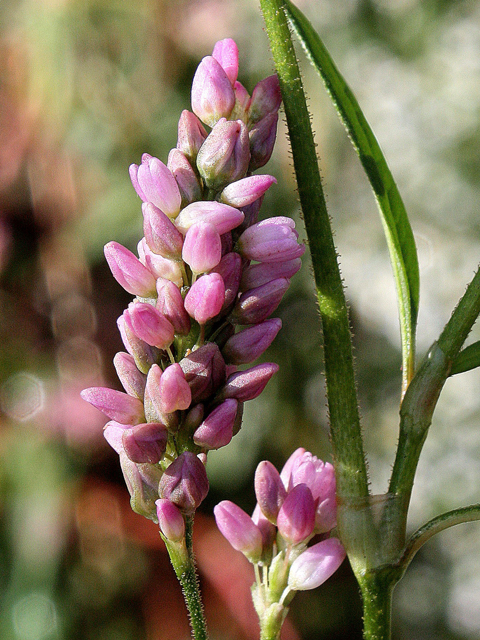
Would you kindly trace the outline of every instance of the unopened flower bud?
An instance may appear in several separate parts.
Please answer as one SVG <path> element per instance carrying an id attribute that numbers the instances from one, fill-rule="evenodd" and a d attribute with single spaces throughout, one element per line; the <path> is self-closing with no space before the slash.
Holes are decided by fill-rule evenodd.
<path id="1" fill-rule="evenodd" d="M 265 263 L 263 262 L 250 265 L 243 270 L 240 287 L 242 291 L 245 291 L 259 287 L 273 280 L 280 278 L 290 279 L 300 268 L 302 263 L 300 257 L 292 260 L 284 262 Z"/>
<path id="2" fill-rule="evenodd" d="M 278 370 L 279 366 L 274 363 L 263 363 L 244 371 L 237 372 L 229 376 L 225 385 L 219 394 L 219 399 L 234 398 L 240 402 L 244 402 L 256 398 L 263 390 L 270 379 Z"/>
<path id="3" fill-rule="evenodd" d="M 255 260 L 261 262 L 281 262 L 298 258 L 305 252 L 305 246 L 298 243 L 298 234 L 294 228 L 294 224 L 292 220 L 284 217 L 277 217 L 264 220 L 250 227 L 243 232 L 238 241 L 239 253 L 244 257 L 250 260 Z"/>
<path id="4" fill-rule="evenodd" d="M 293 468 L 297 465 L 302 458 L 307 452 L 302 446 L 293 452 L 287 460 L 284 465 L 280 473 L 280 476 L 285 487 L 289 491 L 294 487 L 291 476 Z"/>
<path id="5" fill-rule="evenodd" d="M 294 545 L 307 540 L 313 533 L 315 522 L 315 503 L 310 489 L 304 484 L 298 484 L 288 494 L 283 503 L 278 513 L 277 520 L 277 525 L 280 535 L 289 543 Z"/>
<path id="6" fill-rule="evenodd" d="M 222 308 L 222 312 L 229 308 L 231 304 L 235 301 L 239 288 L 242 271 L 242 261 L 240 255 L 234 252 L 230 252 L 225 254 L 217 266 L 213 270 L 213 272 L 220 274 L 224 282 L 225 290 L 225 300 Z"/>
<path id="7" fill-rule="evenodd" d="M 289 588 L 295 591 L 313 589 L 324 583 L 341 565 L 346 555 L 345 549 L 338 539 L 334 538 L 329 538 L 318 543 L 310 547 L 300 554 L 291 565 L 289 574 L 288 583 Z"/>
<path id="8" fill-rule="evenodd" d="M 186 234 L 187 230 L 194 224 L 200 222 L 208 222 L 214 225 L 221 236 L 242 224 L 245 215 L 239 210 L 219 202 L 213 201 L 202 201 L 192 203 L 183 209 L 176 220 L 176 226 L 181 233 Z"/>
<path id="9" fill-rule="evenodd" d="M 220 531 L 230 543 L 234 549 L 238 550 L 248 558 L 250 562 L 255 563 L 260 560 L 262 552 L 262 536 L 259 529 L 248 515 L 240 507 L 229 501 L 221 501 L 214 509 L 214 514 L 217 525 Z"/>
<path id="10" fill-rule="evenodd" d="M 160 499 L 155 502 L 157 510 L 157 514 L 160 530 L 167 540 L 174 542 L 180 542 L 185 536 L 185 523 L 184 518 L 178 507 L 168 500 L 164 499 Z"/>
<path id="11" fill-rule="evenodd" d="M 218 345 L 212 342 L 208 342 L 184 358 L 179 363 L 183 370 L 187 381 L 192 391 L 192 399 L 196 402 L 204 400 L 210 397 L 218 387 L 225 383 L 226 376 L 225 367 L 225 363 L 219 349 Z"/>
<path id="12" fill-rule="evenodd" d="M 176 227 L 164 212 L 151 203 L 143 203 L 142 209 L 144 220 L 144 228 L 145 238 L 149 248 L 154 252 L 165 258 L 172 259 L 179 259 L 182 249 L 183 241 L 183 237 Z"/>
<path id="13" fill-rule="evenodd" d="M 204 275 L 197 279 L 188 292 L 184 301 L 184 305 L 187 313 L 201 325 L 204 324 L 219 314 L 225 301 L 225 286 L 222 278 L 217 272 Z"/>
<path id="14" fill-rule="evenodd" d="M 252 203 L 263 196 L 270 186 L 278 181 L 273 176 L 267 175 L 257 175 L 244 178 L 229 184 L 224 188 L 221 194 L 220 200 L 224 203 L 237 208 L 242 208 Z"/>
<path id="15" fill-rule="evenodd" d="M 153 252 L 148 245 L 144 237 L 138 244 L 138 251 L 142 261 L 146 264 L 148 268 L 156 278 L 163 278 L 171 281 L 179 287 L 183 287 L 183 276 L 181 266 L 181 261 L 168 259 Z"/>
<path id="16" fill-rule="evenodd" d="M 255 474 L 255 493 L 259 507 L 264 516 L 273 524 L 276 524 L 278 513 L 287 495 L 285 488 L 280 478 L 279 473 L 272 463 L 268 461 L 261 461 L 257 467 Z"/>
<path id="17" fill-rule="evenodd" d="M 196 200 L 201 200 L 202 196 L 202 189 L 195 173 L 187 157 L 179 149 L 172 149 L 169 154 L 167 166 L 173 175 L 178 185 L 182 200 L 181 206 L 183 207 Z"/>
<path id="18" fill-rule="evenodd" d="M 134 359 L 136 365 L 141 372 L 145 374 L 148 373 L 150 366 L 154 363 L 155 359 L 152 347 L 138 337 L 130 328 L 125 321 L 125 312 L 117 319 L 117 324 L 122 340 L 127 351 Z"/>
<path id="19" fill-rule="evenodd" d="M 163 412 L 167 414 L 172 413 L 177 410 L 182 410 L 187 409 L 190 405 L 192 396 L 190 388 L 186 380 L 182 369 L 178 363 L 175 363 L 170 365 L 164 370 L 159 383 L 159 390 L 160 406 Z"/>
<path id="20" fill-rule="evenodd" d="M 277 75 L 272 75 L 262 80 L 254 87 L 251 98 L 248 111 L 248 117 L 249 125 L 258 122 L 269 114 L 278 112 L 282 99 L 279 83 Z"/>
<path id="21" fill-rule="evenodd" d="M 266 284 L 246 292 L 242 294 L 237 302 L 233 311 L 231 321 L 236 324 L 257 324 L 263 321 L 276 310 L 282 299 L 290 284 L 289 280 L 285 278 L 279 278 Z"/>
<path id="22" fill-rule="evenodd" d="M 257 504 L 252 514 L 252 520 L 257 526 L 259 528 L 262 535 L 263 547 L 262 560 L 269 563 L 271 559 L 272 548 L 275 541 L 277 532 L 276 528 L 263 514 L 258 504 Z"/>
<path id="23" fill-rule="evenodd" d="M 130 395 L 136 397 L 141 400 L 143 400 L 144 392 L 146 381 L 146 375 L 140 372 L 136 365 L 135 360 L 129 353 L 120 352 L 115 355 L 113 362 L 115 368 L 118 376 L 126 392 Z"/>
<path id="24" fill-rule="evenodd" d="M 208 222 L 198 222 L 190 227 L 186 233 L 183 247 L 182 256 L 183 260 L 189 265 L 193 273 L 198 274 L 209 271 L 219 264 L 221 257 L 222 248 L 220 236 L 215 226 Z"/>
<path id="25" fill-rule="evenodd" d="M 195 162 L 199 150 L 207 136 L 207 132 L 200 121 L 195 114 L 185 109 L 181 114 L 178 125 L 178 132 L 177 147 L 191 162 Z"/>
<path id="26" fill-rule="evenodd" d="M 153 475 L 162 473 L 152 465 L 138 465 L 130 460 L 124 452 L 120 452 L 120 463 L 126 485 L 131 497 L 130 501 L 132 510 L 137 513 L 154 521 L 157 519 L 155 505 L 155 501 L 157 494 L 156 488 L 152 486 L 141 470 L 142 466 L 148 467 Z M 156 483 L 158 484 L 158 478 Z"/>
<path id="27" fill-rule="evenodd" d="M 193 435 L 194 442 L 199 446 L 209 449 L 218 449 L 228 444 L 231 440 L 233 436 L 233 428 L 237 412 L 238 402 L 232 399 L 228 399 L 215 408 L 202 422 Z"/>
<path id="28" fill-rule="evenodd" d="M 154 464 L 160 461 L 165 451 L 168 437 L 168 432 L 166 426 L 160 423 L 144 423 L 125 430 L 122 435 L 122 441 L 124 450 L 129 459 L 136 463 L 145 463 Z"/>
<path id="29" fill-rule="evenodd" d="M 273 318 L 243 330 L 229 338 L 222 350 L 225 361 L 229 364 L 241 365 L 250 363 L 263 354 L 273 341 L 282 326 L 281 320 L 277 318 Z"/>
<path id="30" fill-rule="evenodd" d="M 276 138 L 278 117 L 278 113 L 270 113 L 252 127 L 249 131 L 250 151 L 251 157 L 248 171 L 252 172 L 264 166 L 269 160 L 272 154 L 274 147 Z"/>
<path id="31" fill-rule="evenodd" d="M 171 323 L 154 307 L 147 303 L 135 302 L 130 304 L 124 314 L 126 324 L 139 338 L 147 343 L 160 349 L 165 349 L 173 342 L 174 336 L 174 329 Z"/>
<path id="32" fill-rule="evenodd" d="M 145 202 L 151 202 L 163 212 L 170 217 L 174 217 L 179 213 L 181 202 L 181 196 L 176 182 L 173 176 L 165 164 L 158 159 L 147 154 L 142 155 L 142 164 L 138 166 L 134 164 L 130 166 L 130 176 L 134 187 L 141 199 Z"/>
<path id="33" fill-rule="evenodd" d="M 167 499 L 174 503 L 181 511 L 188 515 L 192 515 L 207 495 L 209 486 L 205 467 L 194 453 L 186 451 L 176 458 L 164 472 L 159 484 L 159 494 L 161 498 Z"/>
<path id="34" fill-rule="evenodd" d="M 232 85 L 234 85 L 237 79 L 239 62 L 239 55 L 238 48 L 234 40 L 229 38 L 216 42 L 211 56 L 216 59 L 224 70 Z"/>
<path id="35" fill-rule="evenodd" d="M 246 123 L 248 122 L 248 117 L 247 112 L 250 101 L 250 96 L 247 90 L 240 82 L 236 81 L 234 85 L 235 97 L 235 105 L 230 116 L 230 120 L 241 120 Z"/>
<path id="36" fill-rule="evenodd" d="M 122 392 L 107 388 L 101 387 L 93 387 L 82 390 L 80 394 L 82 398 L 101 411 L 111 419 L 122 424 L 129 425 L 133 425 L 138 424 L 144 421 L 144 415 L 143 404 L 139 399 Z"/>
<path id="37" fill-rule="evenodd" d="M 235 104 L 235 95 L 230 81 L 225 71 L 217 60 L 211 56 L 206 56 L 201 62 L 196 71 L 192 84 L 191 96 L 192 110 L 200 119 L 204 123 L 212 127 L 223 117 L 228 118 Z"/>
<path id="38" fill-rule="evenodd" d="M 133 253 L 118 243 L 113 241 L 106 244 L 104 250 L 105 256 L 114 277 L 121 286 L 128 292 L 134 295 L 145 297 L 151 296 L 155 290 L 155 278 L 152 274 L 140 261 Z"/>
<path id="39" fill-rule="evenodd" d="M 185 310 L 182 296 L 180 290 L 176 284 L 164 278 L 157 278 L 157 298 L 156 307 L 161 314 L 174 326 L 175 334 L 182 335 L 187 335 L 190 330 L 190 318 Z"/>

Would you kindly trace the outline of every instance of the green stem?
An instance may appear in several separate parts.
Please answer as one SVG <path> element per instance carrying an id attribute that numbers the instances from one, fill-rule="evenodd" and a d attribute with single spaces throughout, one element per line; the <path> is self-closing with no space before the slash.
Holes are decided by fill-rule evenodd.
<path id="1" fill-rule="evenodd" d="M 390 574 L 373 573 L 365 576 L 359 582 L 362 595 L 364 618 L 364 636 L 365 640 L 390 640 L 391 634 L 391 604 L 393 588 L 395 584 Z"/>
<path id="2" fill-rule="evenodd" d="M 181 585 L 184 597 L 189 614 L 193 640 L 208 640 L 208 636 L 199 587 L 192 541 L 193 517 L 186 517 L 186 533 L 185 540 L 179 543 L 170 542 L 164 538 L 166 545 L 174 570 Z"/>

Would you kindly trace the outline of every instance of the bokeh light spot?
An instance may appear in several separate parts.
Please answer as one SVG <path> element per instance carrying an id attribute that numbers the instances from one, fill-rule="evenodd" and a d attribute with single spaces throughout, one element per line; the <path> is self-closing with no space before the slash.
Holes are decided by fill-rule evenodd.
<path id="1" fill-rule="evenodd" d="M 1 388 L 0 393 L 0 402 L 2 410 L 10 417 L 19 421 L 25 421 L 30 419 L 36 415 L 44 407 L 45 399 L 44 387 L 42 381 L 37 377 L 31 374 L 24 372 L 20 372 L 8 378 Z"/>
<path id="2" fill-rule="evenodd" d="M 13 623 L 16 636 L 21 640 L 42 640 L 47 638 L 57 629 L 57 619 L 55 606 L 53 601 L 47 596 L 41 593 L 31 593 L 18 601 L 13 608 Z"/>

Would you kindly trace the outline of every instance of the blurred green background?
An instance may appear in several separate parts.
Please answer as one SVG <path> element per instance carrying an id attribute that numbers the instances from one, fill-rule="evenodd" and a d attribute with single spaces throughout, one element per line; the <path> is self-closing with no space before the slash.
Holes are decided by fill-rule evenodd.
<path id="1" fill-rule="evenodd" d="M 115 322 L 130 298 L 111 277 L 103 257 L 102 246 L 112 238 L 134 249 L 142 233 L 140 203 L 128 179 L 128 166 L 146 151 L 164 160 L 176 141 L 176 123 L 182 109 L 190 107 L 189 87 L 197 64 L 219 38 L 233 37 L 241 48 L 240 79 L 248 89 L 273 70 L 256 0 L 1 0 L 0 7 L 0 633 L 1 640 L 182 640 L 190 637 L 181 595 L 154 524 L 131 513 L 116 454 L 102 441 L 103 416 L 78 398 L 81 387 L 103 384 L 119 388 L 112 365 L 113 354 L 122 348 Z M 353 89 L 384 150 L 407 206 L 418 245 L 422 279 L 418 342 L 421 356 L 439 333 L 478 263 L 480 241 L 480 4 L 472 0 L 304 0 L 298 4 L 312 20 Z M 247 404 L 242 430 L 228 447 L 208 457 L 212 490 L 196 522 L 198 559 L 212 640 L 254 640 L 253 615 L 246 604 L 252 575 L 214 529 L 212 506 L 225 497 L 253 509 L 252 473 L 258 461 L 267 457 L 279 466 L 300 445 L 327 460 L 330 455 L 322 370 L 321 334 L 307 257 L 278 312 L 285 326 L 265 358 L 281 363 L 281 371 L 258 399 Z M 391 270 L 374 200 L 354 152 L 320 83 L 301 55 L 327 196 L 352 314 L 360 400 L 374 493 L 385 491 L 397 436 L 400 372 L 399 331 Z M 420 552 L 395 593 L 394 640 L 468 640 L 480 638 L 480 528 L 473 523 L 444 532 Z M 417 474 L 410 522 L 412 530 L 439 512 L 480 500 L 480 375 L 475 370 L 447 381 Z M 284 639 L 360 640 L 361 612 L 357 589 L 347 564 L 322 588 L 296 596 Z M 279 180 L 266 198 L 262 215 L 294 215 L 304 238 L 283 122 L 276 151 L 266 170 Z"/>

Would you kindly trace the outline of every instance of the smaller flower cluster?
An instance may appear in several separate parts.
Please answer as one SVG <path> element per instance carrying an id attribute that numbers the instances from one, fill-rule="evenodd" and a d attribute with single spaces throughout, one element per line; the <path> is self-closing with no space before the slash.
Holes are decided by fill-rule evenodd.
<path id="1" fill-rule="evenodd" d="M 215 507 L 214 512 L 218 528 L 235 549 L 242 552 L 256 567 L 256 583 L 252 589 L 254 604 L 263 627 L 276 621 L 281 625 L 286 615 L 286 606 L 290 603 L 295 591 L 313 589 L 328 579 L 339 567 L 345 556 L 345 550 L 338 539 L 329 537 L 331 531 L 336 525 L 336 489 L 334 469 L 330 463 L 324 463 L 303 448 L 299 448 L 289 457 L 280 474 L 270 462 L 264 461 L 258 465 L 255 476 L 255 490 L 257 504 L 251 517 L 231 501 L 223 501 Z M 311 546 L 306 546 L 315 536 L 319 540 Z"/>

